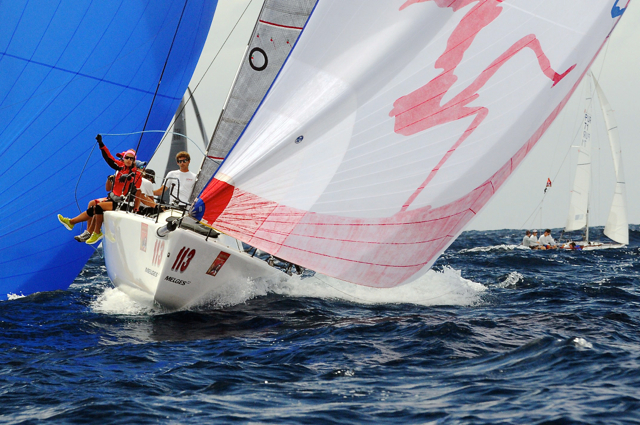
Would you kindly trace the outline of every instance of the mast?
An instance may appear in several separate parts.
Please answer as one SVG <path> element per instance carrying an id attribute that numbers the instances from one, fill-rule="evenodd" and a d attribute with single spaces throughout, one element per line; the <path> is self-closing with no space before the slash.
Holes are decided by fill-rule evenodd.
<path id="1" fill-rule="evenodd" d="M 585 233 L 584 241 L 588 244 L 589 242 L 589 208 L 587 208 L 586 220 Z"/>
<path id="2" fill-rule="evenodd" d="M 185 98 L 183 97 L 175 115 L 173 128 L 173 132 L 181 134 L 173 134 L 171 144 L 164 175 L 165 177 L 168 172 L 179 169 L 175 159 L 176 153 L 183 151 L 187 151 L 187 139 L 180 135 L 188 135 L 187 134 L 185 111 Z"/>
<path id="3" fill-rule="evenodd" d="M 584 113 L 582 137 L 579 145 L 574 147 L 578 148 L 578 158 L 575 176 L 571 192 L 571 197 L 566 226 L 563 232 L 570 232 L 585 229 L 585 240 L 588 240 L 588 219 L 591 177 L 591 124 L 592 120 L 591 111 L 592 104 L 591 87 L 588 83 L 586 99 L 587 103 Z"/>
<path id="4" fill-rule="evenodd" d="M 201 134 L 205 148 L 208 141 L 208 137 L 201 116 L 199 109 L 197 105 L 195 97 L 193 93 L 189 87 L 187 88 L 193 107 L 194 111 Z M 187 133 L 182 133 L 185 134 Z"/>

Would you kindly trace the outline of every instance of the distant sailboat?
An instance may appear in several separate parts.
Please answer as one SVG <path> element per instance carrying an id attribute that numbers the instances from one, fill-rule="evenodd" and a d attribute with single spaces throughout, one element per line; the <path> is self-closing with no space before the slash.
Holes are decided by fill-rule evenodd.
<path id="1" fill-rule="evenodd" d="M 585 112 L 581 142 L 578 155 L 578 163 L 574 180 L 567 222 L 563 233 L 580 230 L 584 230 L 584 236 L 582 241 L 576 243 L 586 249 L 593 249 L 616 248 L 627 245 L 629 241 L 625 187 L 621 150 L 619 140 L 618 129 L 612 109 L 595 77 L 590 72 L 587 77 L 593 80 L 599 102 L 607 128 L 607 133 L 613 159 L 616 181 L 612 203 L 603 234 L 617 243 L 592 242 L 589 237 L 589 204 L 591 196 L 591 114 L 588 108 Z M 587 100 L 592 104 L 592 99 Z"/>
<path id="2" fill-rule="evenodd" d="M 240 67 L 258 74 L 272 64 L 269 49 L 296 43 L 265 96 L 247 96 L 259 109 L 244 108 L 232 94 L 224 111 L 251 112 L 245 122 L 231 117 L 220 121 L 216 133 L 223 127 L 235 127 L 224 137 L 218 154 L 209 153 L 203 168 L 213 178 L 200 178 L 198 184 L 203 188 L 188 211 L 195 222 L 177 208 L 152 219 L 118 211 L 105 213 L 105 258 L 110 279 L 123 291 L 176 309 L 213 299 L 240 279 L 270 278 L 281 273 L 243 249 L 243 243 L 297 265 L 356 284 L 384 288 L 405 284 L 424 274 L 517 167 L 565 105 L 619 19 L 618 0 L 529 1 L 470 0 L 348 1 L 319 0 L 305 24 L 289 23 L 282 12 L 301 3 L 266 1 L 252 39 L 252 44 Z M 272 37 L 263 34 L 274 30 L 288 31 Z"/>

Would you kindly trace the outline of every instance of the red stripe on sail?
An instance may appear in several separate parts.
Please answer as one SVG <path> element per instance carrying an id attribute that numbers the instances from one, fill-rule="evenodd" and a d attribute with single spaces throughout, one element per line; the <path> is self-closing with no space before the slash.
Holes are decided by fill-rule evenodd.
<path id="1" fill-rule="evenodd" d="M 227 207 L 233 195 L 234 187 L 215 178 L 214 177 L 205 188 L 200 197 L 203 200 L 207 199 L 208 200 L 205 204 L 205 210 L 202 220 L 208 223 L 212 223 L 217 220 L 220 215 Z"/>
<path id="2" fill-rule="evenodd" d="M 304 28 L 300 27 L 288 26 L 274 23 L 262 20 L 259 20 L 259 22 L 265 24 L 277 27 L 285 28 L 290 29 L 302 30 Z"/>

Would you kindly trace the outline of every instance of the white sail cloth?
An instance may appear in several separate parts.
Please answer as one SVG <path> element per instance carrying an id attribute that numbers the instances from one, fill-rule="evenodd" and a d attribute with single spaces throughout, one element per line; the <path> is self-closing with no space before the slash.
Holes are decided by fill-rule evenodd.
<path id="1" fill-rule="evenodd" d="M 584 116 L 582 136 L 578 154 L 578 161 L 572 189 L 569 209 L 565 231 L 568 232 L 585 228 L 588 224 L 588 214 L 591 178 L 591 111 L 591 97 L 587 100 L 589 104 Z"/>
<path id="2" fill-rule="evenodd" d="M 317 0 L 265 0 L 252 34 L 247 50 L 239 68 L 237 76 L 208 147 L 206 156 L 203 160 L 191 200 L 203 190 L 235 142 L 243 131 L 270 87 L 292 49 Z"/>
<path id="3" fill-rule="evenodd" d="M 195 205 L 193 214 L 204 222 L 275 255 L 320 272 L 362 285 L 389 287 L 408 282 L 426 271 L 514 170 L 559 113 L 618 20 L 618 2 L 611 0 L 478 0 L 340 1 L 320 0 L 282 71 L 240 139 Z"/>
<path id="4" fill-rule="evenodd" d="M 616 176 L 616 184 L 611 207 L 604 231 L 605 235 L 615 241 L 624 244 L 629 244 L 627 211 L 625 183 L 618 129 L 614 116 L 613 111 L 598 82 L 594 77 L 596 89 L 607 127 L 607 131 L 614 164 L 614 169 Z"/>

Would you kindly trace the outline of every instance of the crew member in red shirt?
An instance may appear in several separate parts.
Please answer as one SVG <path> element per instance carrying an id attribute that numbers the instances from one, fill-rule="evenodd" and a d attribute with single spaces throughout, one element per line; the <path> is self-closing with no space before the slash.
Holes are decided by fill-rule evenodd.
<path id="1" fill-rule="evenodd" d="M 86 242 L 88 244 L 93 244 L 102 239 L 103 235 L 101 231 L 101 227 L 103 220 L 103 212 L 113 210 L 121 203 L 128 201 L 129 199 L 134 200 L 134 212 L 138 209 L 140 201 L 135 195 L 141 184 L 142 178 L 140 171 L 136 167 L 136 154 L 133 148 L 123 153 L 123 160 L 115 159 L 102 141 L 102 135 L 97 135 L 96 139 L 100 147 L 103 157 L 109 166 L 116 171 L 113 187 L 107 200 L 99 203 L 81 214 L 71 219 L 64 217 L 58 213 L 58 220 L 69 230 L 73 229 L 75 224 L 86 221 L 95 216 L 94 221 L 96 230 Z"/>

